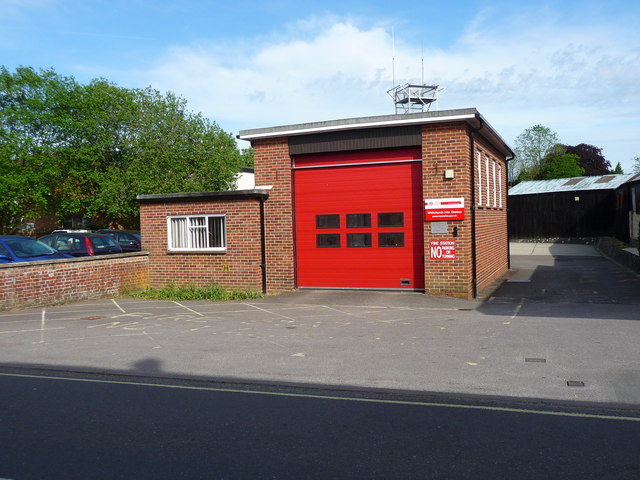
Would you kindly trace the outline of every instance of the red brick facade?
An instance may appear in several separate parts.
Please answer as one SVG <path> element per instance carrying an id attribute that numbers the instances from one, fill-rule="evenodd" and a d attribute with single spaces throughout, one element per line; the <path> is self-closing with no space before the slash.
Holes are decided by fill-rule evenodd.
<path id="1" fill-rule="evenodd" d="M 487 287 L 508 269 L 508 247 L 507 196 L 508 192 L 507 171 L 507 164 L 503 157 L 477 134 L 476 138 L 473 168 L 475 168 L 474 178 L 475 183 L 476 221 L 476 240 L 477 290 L 482 290 Z M 478 157 L 485 163 L 480 167 L 483 172 L 482 177 L 478 173 Z M 486 163 L 489 159 L 489 178 L 487 183 L 486 174 Z M 495 163 L 496 173 L 494 182 L 493 167 Z M 489 195 L 487 198 L 487 185 L 489 185 Z M 480 195 L 480 187 L 484 192 Z"/>
<path id="2" fill-rule="evenodd" d="M 133 254 L 110 255 L 63 260 L 4 264 L 0 265 L 0 309 L 48 305 L 118 295 L 124 291 L 143 289 L 148 286 L 148 257 L 145 253 Z"/>
<path id="3" fill-rule="evenodd" d="M 201 286 L 212 284 L 217 284 L 226 288 L 235 288 L 262 291 L 261 278 L 260 198 L 236 199 L 213 199 L 187 197 L 179 199 L 173 198 L 154 201 L 147 200 L 141 202 L 141 233 L 144 249 L 149 251 L 150 287 L 160 288 L 173 284 L 177 285 L 191 283 Z M 174 215 L 206 215 L 209 214 L 226 214 L 227 247 L 225 252 L 170 252 L 168 248 L 167 225 L 167 217 Z"/>
<path id="4" fill-rule="evenodd" d="M 425 291 L 429 294 L 446 295 L 470 298 L 496 280 L 508 267 L 507 204 L 507 159 L 512 152 L 474 110 L 449 111 L 450 116 L 437 113 L 418 116 L 371 117 L 343 123 L 339 121 L 252 131 L 245 135 L 254 148 L 255 187 L 266 194 L 261 198 L 248 198 L 252 191 L 246 191 L 240 199 L 215 198 L 216 192 L 195 199 L 186 194 L 180 198 L 141 198 L 141 226 L 144 249 L 149 250 L 150 284 L 157 287 L 175 283 L 218 284 L 228 287 L 276 292 L 294 289 L 297 285 L 294 225 L 295 217 L 290 135 L 305 135 L 301 140 L 296 138 L 296 148 L 306 148 L 303 142 L 307 141 L 329 154 L 340 136 L 316 138 L 333 128 L 348 132 L 341 146 L 343 152 L 348 142 L 358 142 L 358 134 L 371 146 L 384 142 L 398 146 L 395 139 L 372 139 L 372 127 L 378 120 L 383 126 L 404 124 L 408 118 L 410 125 L 423 125 L 415 131 L 415 140 L 405 131 L 402 141 L 421 141 L 422 157 L 423 198 L 465 198 L 465 216 L 463 220 L 447 221 L 446 233 L 433 233 L 431 222 L 424 222 Z M 169 253 L 167 242 L 167 217 L 174 215 L 226 214 L 228 242 L 226 252 Z M 430 259 L 430 242 L 436 240 L 454 240 L 456 247 L 455 259 Z M 261 200 L 264 208 L 264 259 L 262 253 L 260 214 Z M 358 120 L 367 126 L 369 133 L 357 133 Z M 263 260 L 266 274 L 264 278 L 261 264 Z M 217 192 L 228 196 L 231 192 Z"/>
<path id="5" fill-rule="evenodd" d="M 461 197 L 465 199 L 465 220 L 447 222 L 447 234 L 431 234 L 431 222 L 424 223 L 425 246 L 425 291 L 430 294 L 450 295 L 470 297 L 473 291 L 472 274 L 472 238 L 470 200 L 470 143 L 468 127 L 463 123 L 450 123 L 422 127 L 423 167 L 423 198 L 440 198 Z M 454 240 L 456 244 L 456 260 L 443 259 L 431 260 L 430 255 L 430 241 L 441 239 Z M 445 179 L 445 169 L 453 169 L 454 179 Z M 458 236 L 453 238 L 453 227 L 458 228 Z"/>
<path id="6" fill-rule="evenodd" d="M 432 234 L 430 222 L 425 222 L 425 291 L 430 294 L 442 294 L 471 298 L 474 294 L 488 286 L 508 269 L 507 197 L 507 168 L 505 159 L 477 132 L 474 138 L 474 155 L 471 161 L 471 129 L 463 123 L 450 123 L 423 127 L 423 198 L 437 198 L 460 197 L 465 198 L 465 219 L 461 221 L 449 221 L 447 234 Z M 430 260 L 430 241 L 439 239 L 452 239 L 456 241 L 456 260 Z M 447 169 L 453 170 L 454 178 L 446 180 L 444 174 Z M 481 160 L 481 176 L 478 172 L 478 154 Z M 489 163 L 489 177 L 485 175 L 487 158 Z M 457 226 L 457 237 L 453 237 L 453 228 Z M 475 189 L 472 197 L 472 181 Z M 475 271 L 472 265 L 475 256 Z M 490 188 L 487 197 L 487 184 Z M 473 220 L 475 214 L 475 233 Z"/>
<path id="7" fill-rule="evenodd" d="M 257 141 L 253 143 L 255 180 L 257 186 L 271 186 L 268 199 L 265 203 L 266 239 L 267 291 L 273 292 L 292 290 L 295 286 L 293 219 L 292 172 L 287 137 Z"/>

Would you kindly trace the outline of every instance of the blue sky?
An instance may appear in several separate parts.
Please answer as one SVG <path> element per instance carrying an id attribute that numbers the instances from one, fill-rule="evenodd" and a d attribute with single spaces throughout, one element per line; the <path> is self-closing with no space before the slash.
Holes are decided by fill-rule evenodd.
<path id="1" fill-rule="evenodd" d="M 274 0 L 269 2 L 173 0 L 0 0 L 0 63 L 11 70 L 20 65 L 51 69 L 85 83 L 100 76 L 126 88 L 151 86 L 162 91 L 172 91 L 188 100 L 189 109 L 203 113 L 233 135 L 242 129 L 392 113 L 395 109 L 387 92 L 395 83 L 422 81 L 443 86 L 438 109 L 476 107 L 510 145 L 523 130 L 538 123 L 553 129 L 566 144 L 588 143 L 600 147 L 613 166 L 618 162 L 630 173 L 632 157 L 640 153 L 640 3 L 624 0 L 488 1 L 391 2 L 353 0 L 313 2 Z"/>

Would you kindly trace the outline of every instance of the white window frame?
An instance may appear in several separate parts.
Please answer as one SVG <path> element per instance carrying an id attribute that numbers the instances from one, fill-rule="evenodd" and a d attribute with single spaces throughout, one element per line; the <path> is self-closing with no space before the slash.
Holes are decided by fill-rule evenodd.
<path id="1" fill-rule="evenodd" d="M 492 168 L 493 188 L 493 207 L 497 209 L 497 193 L 496 188 L 497 190 L 496 171 L 496 161 L 497 160 L 493 159 L 492 164 Z"/>
<path id="2" fill-rule="evenodd" d="M 502 197 L 502 164 L 498 164 L 498 190 L 499 204 L 499 208 L 501 209 L 503 208 Z"/>
<path id="3" fill-rule="evenodd" d="M 482 156 L 482 152 L 478 151 L 477 155 L 478 167 L 477 166 L 478 174 L 478 203 L 477 201 L 478 206 L 482 206 Z"/>
<path id="4" fill-rule="evenodd" d="M 226 252 L 227 248 L 226 221 L 226 214 L 202 214 L 200 215 L 176 215 L 167 217 L 167 243 L 169 251 L 184 252 Z M 217 222 L 219 230 L 217 233 L 219 240 L 218 245 L 210 246 L 210 219 L 221 219 Z M 181 238 L 175 238 L 177 233 Z"/>
<path id="5" fill-rule="evenodd" d="M 485 158 L 485 162 L 486 184 L 486 207 L 491 207 L 490 190 L 491 186 L 490 185 L 490 168 L 489 164 L 490 160 L 488 155 L 486 155 Z"/>

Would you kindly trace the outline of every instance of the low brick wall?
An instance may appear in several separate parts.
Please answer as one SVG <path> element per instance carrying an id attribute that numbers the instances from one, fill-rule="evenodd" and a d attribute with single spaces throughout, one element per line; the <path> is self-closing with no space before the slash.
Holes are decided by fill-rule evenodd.
<path id="1" fill-rule="evenodd" d="M 147 287 L 149 283 L 148 252 L 131 253 L 48 261 L 0 264 L 0 310 L 15 308 L 50 305 L 68 302 L 119 295 L 124 291 L 142 289 Z"/>

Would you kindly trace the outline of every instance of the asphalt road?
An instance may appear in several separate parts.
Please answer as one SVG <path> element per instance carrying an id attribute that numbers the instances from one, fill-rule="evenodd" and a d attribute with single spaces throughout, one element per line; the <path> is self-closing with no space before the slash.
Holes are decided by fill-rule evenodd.
<path id="1" fill-rule="evenodd" d="M 16 372 L 4 373 L 0 377 L 0 477 L 18 480 L 43 479 L 331 479 L 567 479 L 640 479 L 640 458 L 637 454 L 637 443 L 640 436 L 640 418 L 626 416 L 621 412 L 579 408 L 530 410 L 523 406 L 456 404 L 444 401 L 439 405 L 421 401 L 420 396 L 354 394 L 316 389 L 255 389 L 242 391 L 246 386 L 220 388 L 203 382 L 163 382 L 114 376 L 49 377 Z"/>
<path id="2" fill-rule="evenodd" d="M 482 301 L 377 292 L 302 291 L 258 300 L 225 303 L 146 301 L 123 298 L 0 313 L 0 479 L 149 478 L 283 478 L 428 478 L 459 479 L 498 478 L 640 479 L 640 456 L 636 455 L 640 431 L 640 277 L 587 250 L 553 248 L 554 252 L 514 255 L 509 279 Z"/>

